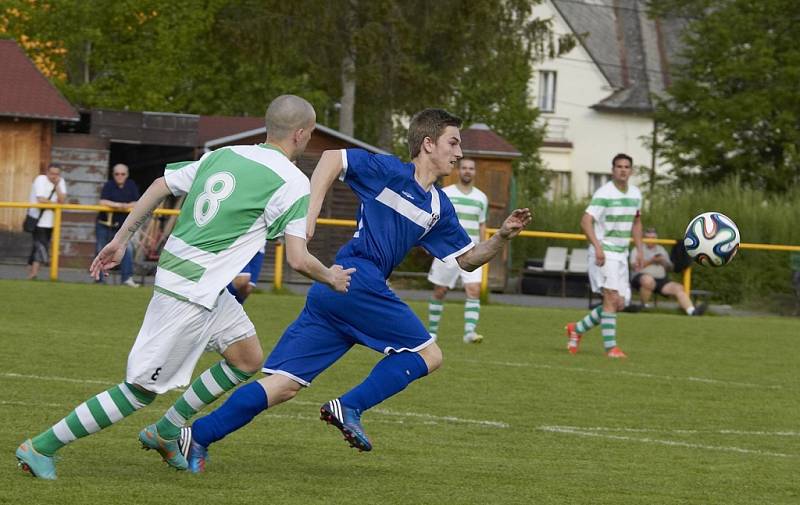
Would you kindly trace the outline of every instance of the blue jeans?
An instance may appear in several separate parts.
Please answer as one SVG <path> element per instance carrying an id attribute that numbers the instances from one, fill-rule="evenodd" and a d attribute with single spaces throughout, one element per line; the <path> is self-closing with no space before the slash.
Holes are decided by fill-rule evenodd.
<path id="1" fill-rule="evenodd" d="M 96 254 L 109 243 L 116 233 L 116 230 L 97 222 L 96 225 Z M 120 264 L 121 276 L 121 282 L 127 281 L 133 274 L 133 246 L 129 241 L 124 255 Z M 104 281 L 104 274 L 101 272 L 99 281 Z"/>

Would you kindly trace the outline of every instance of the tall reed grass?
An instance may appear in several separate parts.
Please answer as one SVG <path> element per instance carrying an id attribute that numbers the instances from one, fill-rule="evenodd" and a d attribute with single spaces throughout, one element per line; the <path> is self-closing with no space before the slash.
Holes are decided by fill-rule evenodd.
<path id="1" fill-rule="evenodd" d="M 690 219 L 701 212 L 718 210 L 733 219 L 740 231 L 743 242 L 758 243 L 800 245 L 800 188 L 790 188 L 785 195 L 777 196 L 744 187 L 736 179 L 711 188 L 693 188 L 679 191 L 663 188 L 655 195 L 646 195 L 642 218 L 645 226 L 656 226 L 661 238 L 681 239 Z M 729 303 L 770 304 L 775 295 L 792 293 L 791 278 L 790 253 L 782 252 L 740 250 L 733 262 L 722 268 L 709 268 L 696 265 L 693 270 L 693 288 L 709 290 L 715 292 L 715 300 Z M 534 221 L 530 228 L 536 230 L 581 233 L 579 222 L 589 200 L 562 199 L 554 202 L 543 202 L 534 207 Z M 585 247 L 585 243 L 539 239 L 516 239 L 512 251 L 512 269 L 520 269 L 527 258 L 543 258 L 547 246 Z"/>

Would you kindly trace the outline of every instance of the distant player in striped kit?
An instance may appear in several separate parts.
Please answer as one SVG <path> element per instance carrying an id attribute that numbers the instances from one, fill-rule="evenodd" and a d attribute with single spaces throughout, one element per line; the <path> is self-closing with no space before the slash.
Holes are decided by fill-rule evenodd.
<path id="1" fill-rule="evenodd" d="M 567 324 L 568 350 L 571 354 L 577 354 L 583 333 L 600 324 L 606 354 L 610 358 L 627 358 L 616 342 L 617 313 L 623 309 L 631 295 L 628 268 L 628 253 L 629 241 L 633 238 L 637 252 L 637 270 L 641 268 L 643 253 L 641 210 L 642 196 L 638 188 L 628 182 L 632 172 L 632 158 L 625 154 L 617 154 L 612 161 L 612 180 L 599 188 L 595 193 L 581 220 L 581 227 L 590 242 L 589 257 L 596 261 L 589 261 L 589 277 L 592 290 L 602 294 L 603 302 L 578 322 Z"/>
<path id="2" fill-rule="evenodd" d="M 484 337 L 476 332 L 480 311 L 480 288 L 483 269 L 483 265 L 471 272 L 461 269 L 455 261 L 446 263 L 434 257 L 429 274 L 428 279 L 434 286 L 432 296 L 429 301 L 428 322 L 428 331 L 436 337 L 438 329 L 444 306 L 443 302 L 449 289 L 453 289 L 459 277 L 462 281 L 466 296 L 464 308 L 464 325 L 463 342 L 468 343 L 480 343 Z M 456 211 L 459 222 L 475 245 L 485 239 L 485 225 L 488 209 L 488 197 L 473 185 L 476 172 L 476 162 L 472 159 L 464 158 L 459 161 L 458 173 L 459 179 L 457 183 L 445 187 L 441 190 L 448 196 Z"/>
<path id="3" fill-rule="evenodd" d="M 328 269 L 306 250 L 306 226 L 310 189 L 309 179 L 292 163 L 304 150 L 316 125 L 314 109 L 305 99 L 285 94 L 272 102 L 266 111 L 267 143 L 259 145 L 227 147 L 205 154 L 199 161 L 169 165 L 163 177 L 156 179 L 138 201 L 112 241 L 99 252 L 90 269 L 95 278 L 121 261 L 128 241 L 167 195 L 186 195 L 177 223 L 161 254 L 155 281 L 154 293 L 128 360 L 125 381 L 87 400 L 51 428 L 23 442 L 15 452 L 22 468 L 40 479 L 56 479 L 54 453 L 76 439 L 98 432 L 152 402 L 158 394 L 189 384 L 187 390 L 158 422 L 143 429 L 138 436 L 144 448 L 155 449 L 169 465 L 182 470 L 188 467 L 178 441 L 183 424 L 197 412 L 258 371 L 264 356 L 255 329 L 243 309 L 225 287 L 268 239 L 285 236 L 287 259 L 292 268 L 330 288 L 332 292 L 346 292 L 353 269 L 345 270 L 336 265 Z M 195 365 L 205 349 L 214 349 L 224 357 L 189 385 Z"/>

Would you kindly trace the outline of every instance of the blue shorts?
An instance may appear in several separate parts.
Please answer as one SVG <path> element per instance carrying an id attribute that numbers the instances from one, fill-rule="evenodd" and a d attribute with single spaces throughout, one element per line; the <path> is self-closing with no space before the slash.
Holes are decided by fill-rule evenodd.
<path id="1" fill-rule="evenodd" d="M 319 283 L 313 284 L 307 295 L 306 304 L 300 315 L 285 331 L 265 362 L 263 373 L 284 375 L 305 386 L 309 385 L 317 375 L 333 364 L 355 344 L 360 344 L 385 354 L 407 351 L 416 352 L 433 343 L 434 339 L 413 311 L 389 289 L 381 272 L 373 262 L 355 258 L 336 259 L 345 268 L 354 267 L 358 270 L 353 275 L 348 293 L 340 294 Z"/>
<path id="2" fill-rule="evenodd" d="M 255 254 L 255 255 L 241 271 L 239 275 L 249 275 L 250 278 L 249 283 L 255 286 L 259 278 L 260 272 L 261 271 L 265 255 L 265 252 L 259 252 Z"/>

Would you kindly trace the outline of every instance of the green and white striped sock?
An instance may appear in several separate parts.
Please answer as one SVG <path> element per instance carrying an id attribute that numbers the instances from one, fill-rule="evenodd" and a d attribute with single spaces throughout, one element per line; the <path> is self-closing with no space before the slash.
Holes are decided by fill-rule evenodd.
<path id="1" fill-rule="evenodd" d="M 440 321 L 443 309 L 443 302 L 434 298 L 429 299 L 428 314 L 428 332 L 432 334 L 437 334 Z"/>
<path id="2" fill-rule="evenodd" d="M 596 307 L 590 312 L 580 321 L 576 325 L 576 331 L 581 334 L 585 333 L 587 331 L 593 327 L 600 323 L 601 318 L 603 314 L 602 310 L 602 306 Z"/>
<path id="3" fill-rule="evenodd" d="M 137 410 L 151 403 L 157 395 L 153 393 L 146 393 L 125 382 L 116 386 L 87 400 L 51 428 L 33 438 L 33 446 L 36 451 L 47 456 L 51 456 L 63 446 L 75 440 L 97 432 L 132 414 Z"/>
<path id="4" fill-rule="evenodd" d="M 175 439 L 179 437 L 181 429 L 192 416 L 231 389 L 250 378 L 253 374 L 242 371 L 222 360 L 201 374 L 156 424 L 158 435 L 165 439 Z"/>
<path id="5" fill-rule="evenodd" d="M 466 335 L 475 332 L 480 316 L 480 299 L 468 298 L 465 300 L 464 311 L 464 334 Z"/>
<path id="6" fill-rule="evenodd" d="M 601 320 L 601 328 L 604 345 L 606 352 L 610 350 L 617 345 L 615 338 L 616 336 L 616 331 L 617 313 L 603 313 Z"/>

